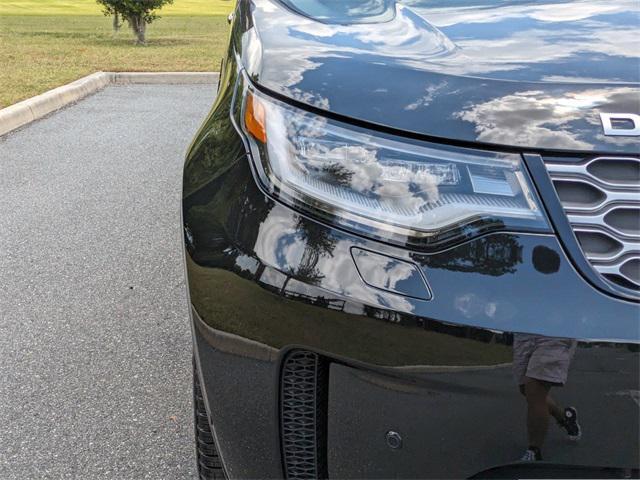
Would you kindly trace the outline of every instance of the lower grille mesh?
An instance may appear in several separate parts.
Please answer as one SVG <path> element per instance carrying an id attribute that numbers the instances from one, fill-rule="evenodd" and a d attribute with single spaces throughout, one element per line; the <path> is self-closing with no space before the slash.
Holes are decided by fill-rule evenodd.
<path id="1" fill-rule="evenodd" d="M 281 377 L 281 398 L 280 402 L 281 418 L 281 436 L 285 473 L 287 479 L 320 479 L 327 478 L 326 466 L 327 366 L 323 358 L 311 351 L 297 350 L 289 353 L 284 360 Z"/>

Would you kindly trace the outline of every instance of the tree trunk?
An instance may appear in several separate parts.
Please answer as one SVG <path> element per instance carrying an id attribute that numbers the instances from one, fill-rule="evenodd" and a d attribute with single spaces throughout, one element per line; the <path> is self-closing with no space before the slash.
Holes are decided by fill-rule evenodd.
<path id="1" fill-rule="evenodd" d="M 114 33 L 118 33 L 118 30 L 119 32 L 121 26 L 120 22 L 119 13 L 116 11 L 113 16 L 113 29 Z"/>
<path id="2" fill-rule="evenodd" d="M 137 35 L 137 44 L 140 45 L 146 45 L 146 27 L 147 25 L 144 19 L 142 17 L 140 18 L 139 29 Z"/>
<path id="3" fill-rule="evenodd" d="M 137 15 L 130 18 L 129 22 L 134 33 L 136 37 L 136 45 L 146 45 L 146 40 L 145 36 L 146 30 L 146 23 L 142 15 Z"/>

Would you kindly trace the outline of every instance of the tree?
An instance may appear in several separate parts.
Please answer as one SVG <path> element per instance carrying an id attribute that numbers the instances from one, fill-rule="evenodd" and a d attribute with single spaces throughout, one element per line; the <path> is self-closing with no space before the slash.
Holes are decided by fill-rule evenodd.
<path id="1" fill-rule="evenodd" d="M 114 30 L 118 24 L 118 15 L 125 19 L 136 36 L 136 44 L 141 45 L 146 45 L 146 25 L 159 18 L 155 11 L 163 7 L 164 5 L 173 3 L 173 0 L 96 0 L 99 4 L 103 6 L 103 11 L 105 15 L 114 15 Z"/>

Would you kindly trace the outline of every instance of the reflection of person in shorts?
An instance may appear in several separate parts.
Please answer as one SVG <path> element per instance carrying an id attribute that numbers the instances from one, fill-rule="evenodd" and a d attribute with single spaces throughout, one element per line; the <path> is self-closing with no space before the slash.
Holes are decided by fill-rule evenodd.
<path id="1" fill-rule="evenodd" d="M 526 461 L 537 461 L 542 460 L 541 449 L 545 439 L 548 427 L 549 415 L 553 416 L 560 427 L 566 431 L 569 439 L 576 441 L 581 437 L 581 431 L 577 416 L 577 410 L 573 407 L 567 407 L 563 409 L 556 404 L 550 394 L 551 387 L 564 385 L 567 379 L 570 364 L 575 351 L 577 342 L 571 339 L 557 338 L 528 334 L 515 334 L 513 346 L 513 363 L 514 375 L 521 391 L 527 402 L 527 425 L 529 446 L 521 460 Z"/>

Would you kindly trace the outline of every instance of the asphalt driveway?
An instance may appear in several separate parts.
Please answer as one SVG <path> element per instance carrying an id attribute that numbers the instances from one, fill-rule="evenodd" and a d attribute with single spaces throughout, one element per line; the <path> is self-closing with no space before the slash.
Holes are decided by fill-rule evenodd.
<path id="1" fill-rule="evenodd" d="M 3 480 L 33 478 L 195 478 L 191 400 L 191 347 L 180 245 L 179 208 L 182 163 L 187 145 L 210 107 L 215 94 L 214 85 L 112 86 L 73 106 L 0 139 L 0 476 Z"/>

